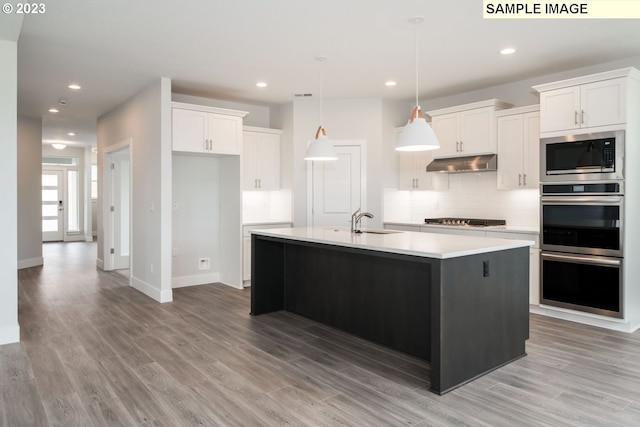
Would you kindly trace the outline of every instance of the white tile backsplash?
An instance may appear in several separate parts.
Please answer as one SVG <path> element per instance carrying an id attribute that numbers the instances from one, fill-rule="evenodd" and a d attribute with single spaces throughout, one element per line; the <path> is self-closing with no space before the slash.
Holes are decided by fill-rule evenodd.
<path id="1" fill-rule="evenodd" d="M 474 218 L 505 219 L 508 226 L 525 227 L 539 227 L 539 191 L 535 189 L 504 191 L 497 190 L 497 172 L 483 172 L 479 173 L 449 174 L 449 191 L 445 192 L 427 191 L 398 191 L 394 189 L 384 189 L 384 221 L 422 221 L 428 217 L 461 217 Z"/>
<path id="2" fill-rule="evenodd" d="M 291 189 L 283 189 L 275 191 L 243 191 L 243 223 L 269 222 L 288 222 L 292 221 L 292 196 Z"/>

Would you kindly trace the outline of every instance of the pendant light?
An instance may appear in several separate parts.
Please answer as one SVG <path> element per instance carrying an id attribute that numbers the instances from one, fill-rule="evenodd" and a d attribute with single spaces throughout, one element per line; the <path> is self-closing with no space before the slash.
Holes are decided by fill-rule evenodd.
<path id="1" fill-rule="evenodd" d="M 397 139 L 396 151 L 423 151 L 437 149 L 441 147 L 433 130 L 426 121 L 420 108 L 418 100 L 419 83 L 418 55 L 419 51 L 418 46 L 419 34 L 418 30 L 419 24 L 425 21 L 423 17 L 417 16 L 408 20 L 416 25 L 416 102 L 408 122 Z"/>
<path id="2" fill-rule="evenodd" d="M 322 125 L 323 117 L 323 64 L 327 57 L 318 57 L 317 60 L 320 61 L 320 125 L 317 130 L 315 135 L 315 139 L 308 144 L 304 159 L 311 161 L 328 161 L 337 160 L 338 158 L 335 153 L 333 145 L 326 135 L 326 131 Z"/>

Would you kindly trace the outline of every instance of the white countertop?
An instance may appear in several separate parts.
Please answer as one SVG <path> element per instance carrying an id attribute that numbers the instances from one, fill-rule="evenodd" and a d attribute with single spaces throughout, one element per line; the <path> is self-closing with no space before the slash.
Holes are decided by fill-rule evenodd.
<path id="1" fill-rule="evenodd" d="M 490 226 L 484 227 L 447 225 L 433 224 L 427 224 L 423 222 L 415 221 L 385 221 L 384 224 L 390 224 L 414 226 L 438 229 L 452 229 L 473 230 L 496 231 L 500 231 L 516 233 L 533 234 L 539 234 L 539 229 L 536 227 L 512 226 L 507 225 L 499 226 Z"/>
<path id="2" fill-rule="evenodd" d="M 286 228 L 259 230 L 253 230 L 252 234 L 282 238 L 291 240 L 370 250 L 439 259 L 444 259 L 530 246 L 534 245 L 534 241 L 491 238 L 401 231 L 385 234 L 362 233 L 358 234 L 351 233 L 348 228 L 340 227 L 307 227 L 305 228 Z"/>

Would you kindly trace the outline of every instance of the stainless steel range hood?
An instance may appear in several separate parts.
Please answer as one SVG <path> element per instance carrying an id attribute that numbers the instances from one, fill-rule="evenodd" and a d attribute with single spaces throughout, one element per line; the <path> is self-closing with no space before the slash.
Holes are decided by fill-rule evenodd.
<path id="1" fill-rule="evenodd" d="M 495 171 L 497 170 L 497 154 L 487 154 L 485 155 L 459 157 L 443 158 L 433 160 L 426 168 L 426 172 L 447 172 L 451 173 L 470 172 Z"/>

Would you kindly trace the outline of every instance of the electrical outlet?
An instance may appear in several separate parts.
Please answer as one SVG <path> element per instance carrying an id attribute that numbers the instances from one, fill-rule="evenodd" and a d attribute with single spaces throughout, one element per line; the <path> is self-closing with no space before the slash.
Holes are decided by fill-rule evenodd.
<path id="1" fill-rule="evenodd" d="M 208 257 L 204 257 L 206 258 L 200 258 L 199 261 L 199 270 L 208 270 L 211 268 L 210 265 L 210 258 Z"/>

